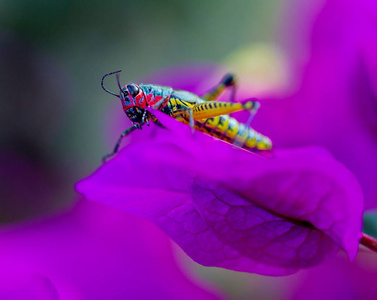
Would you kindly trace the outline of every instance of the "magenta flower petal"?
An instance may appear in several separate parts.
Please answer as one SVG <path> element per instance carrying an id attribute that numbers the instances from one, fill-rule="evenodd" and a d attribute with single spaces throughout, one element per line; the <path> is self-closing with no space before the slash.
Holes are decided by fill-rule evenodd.
<path id="1" fill-rule="evenodd" d="M 377 294 L 377 287 L 376 283 L 377 273 L 377 262 L 374 255 L 365 252 L 358 255 L 356 261 L 352 263 L 348 262 L 340 257 L 336 257 L 317 267 L 300 274 L 300 278 L 296 278 L 296 283 L 291 285 L 291 291 L 292 297 L 288 299 L 297 300 L 312 300 L 319 299 L 323 300 L 344 299 L 375 299 Z"/>
<path id="2" fill-rule="evenodd" d="M 289 20 L 293 25 L 285 35 L 294 49 L 306 49 L 304 54 L 293 51 L 292 57 L 306 57 L 305 65 L 296 61 L 300 71 L 295 75 L 299 89 L 287 97 L 282 94 L 280 98 L 263 102 L 256 119 L 255 126 L 271 137 L 277 147 L 293 147 L 307 145 L 319 145 L 325 147 L 355 175 L 361 184 L 365 199 L 365 209 L 377 208 L 377 186 L 375 182 L 377 166 L 377 121 L 376 101 L 377 97 L 377 5 L 375 0 L 332 0 L 328 1 L 308 1 L 319 5 L 315 9 L 296 18 L 297 12 L 303 5 L 303 1 L 295 1 L 297 6 L 289 9 Z M 297 42 L 291 41 L 292 36 Z"/>
<path id="3" fill-rule="evenodd" d="M 111 208 L 105 205 L 81 199 L 77 205 L 69 211 L 49 219 L 4 227 L 0 231 L 0 299 L 57 299 L 61 300 L 96 299 L 166 299 L 170 300 L 181 299 L 222 299 L 221 294 L 198 279 L 192 281 L 179 267 L 170 242 L 162 232 L 144 220 Z M 10 295 L 14 298 L 8 298 L 4 295 Z"/>
<path id="4" fill-rule="evenodd" d="M 13 270 L 6 270 L 4 273 L 4 267 L 0 275 L 0 299 L 19 300 L 31 299 L 42 300 L 57 300 L 61 299 L 56 288 L 50 279 L 40 275 L 32 274 L 34 275 L 23 272 L 21 273 L 16 272 L 15 274 Z"/>
<path id="5" fill-rule="evenodd" d="M 150 220 L 159 226 L 185 250 L 192 258 L 203 265 L 223 267 L 235 270 L 274 275 L 290 274 L 302 268 L 317 264 L 341 247 L 353 258 L 356 254 L 361 233 L 362 196 L 357 182 L 347 170 L 322 149 L 279 152 L 273 158 L 267 159 L 233 147 L 197 132 L 192 136 L 188 127 L 156 111 L 157 116 L 169 130 L 154 128 L 156 137 L 131 143 L 111 161 L 105 164 L 92 175 L 77 184 L 76 190 L 92 200 L 100 201 Z"/>
<path id="6" fill-rule="evenodd" d="M 195 183 L 192 193 L 192 198 L 199 213 L 219 241 L 215 246 L 220 247 L 221 252 L 216 255 L 213 250 L 206 253 L 206 261 L 213 261 L 223 267 L 236 268 L 244 272 L 251 268 L 256 272 L 264 274 L 279 274 L 284 268 L 287 273 L 292 272 L 298 269 L 318 264 L 325 257 L 338 249 L 333 240 L 320 231 L 305 226 L 299 222 L 295 223 L 245 199 L 217 185 L 209 185 L 204 182 Z M 208 249 L 208 234 L 196 240 Z"/>

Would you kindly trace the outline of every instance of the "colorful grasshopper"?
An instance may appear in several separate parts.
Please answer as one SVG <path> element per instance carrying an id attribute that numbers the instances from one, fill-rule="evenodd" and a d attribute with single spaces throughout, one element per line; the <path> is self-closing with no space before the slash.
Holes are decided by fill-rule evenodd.
<path id="1" fill-rule="evenodd" d="M 259 102 L 251 100 L 240 103 L 234 103 L 235 80 L 233 75 L 228 74 L 221 80 L 219 84 L 201 97 L 189 92 L 180 90 L 175 90 L 170 87 L 148 84 L 129 84 L 122 87 L 119 81 L 120 70 L 106 74 L 102 77 L 101 84 L 102 88 L 107 92 L 121 99 L 123 109 L 133 124 L 120 135 L 112 153 L 107 155 L 102 159 L 104 161 L 116 154 L 123 138 L 136 129 L 142 129 L 143 124 L 147 124 L 151 121 L 161 127 L 164 127 L 154 115 L 145 108 L 149 107 L 159 110 L 168 115 L 173 117 L 179 121 L 190 125 L 192 129 L 196 129 L 212 136 L 240 147 L 254 152 L 272 149 L 272 145 L 270 139 L 257 132 L 247 125 L 240 123 L 236 120 L 228 115 L 233 112 L 244 110 L 249 110 L 253 115 L 259 107 Z M 118 86 L 120 90 L 119 95 L 112 92 L 106 89 L 103 84 L 105 76 L 116 74 Z M 225 102 L 215 101 L 227 87 L 232 87 L 232 102 Z"/>

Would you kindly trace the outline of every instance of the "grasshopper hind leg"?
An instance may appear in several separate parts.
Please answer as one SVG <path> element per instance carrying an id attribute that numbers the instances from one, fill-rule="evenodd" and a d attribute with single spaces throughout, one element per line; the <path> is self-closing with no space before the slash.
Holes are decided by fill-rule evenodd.
<path id="1" fill-rule="evenodd" d="M 249 111 L 250 113 L 250 115 L 248 119 L 245 124 L 249 128 L 257 112 L 260 107 L 260 105 L 259 101 L 255 98 L 249 98 L 251 99 L 247 99 L 244 103 L 244 109 Z"/>
<path id="2" fill-rule="evenodd" d="M 207 101 L 213 101 L 218 99 L 229 86 L 231 88 L 230 101 L 231 103 L 235 102 L 236 84 L 236 80 L 234 75 L 230 73 L 227 73 L 221 80 L 219 84 L 218 84 L 209 91 L 200 97 L 204 100 Z"/>

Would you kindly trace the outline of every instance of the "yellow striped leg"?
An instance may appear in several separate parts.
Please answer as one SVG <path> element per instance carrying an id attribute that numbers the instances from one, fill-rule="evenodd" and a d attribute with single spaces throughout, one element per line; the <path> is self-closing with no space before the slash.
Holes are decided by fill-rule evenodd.
<path id="1" fill-rule="evenodd" d="M 258 109 L 260 105 L 258 101 L 251 100 L 253 101 L 249 101 L 242 103 L 233 103 L 229 102 L 211 101 L 201 103 L 194 105 L 192 109 L 193 115 L 193 120 L 199 120 L 211 118 L 222 115 L 226 115 L 235 112 L 245 110 L 251 111 L 253 114 Z"/>

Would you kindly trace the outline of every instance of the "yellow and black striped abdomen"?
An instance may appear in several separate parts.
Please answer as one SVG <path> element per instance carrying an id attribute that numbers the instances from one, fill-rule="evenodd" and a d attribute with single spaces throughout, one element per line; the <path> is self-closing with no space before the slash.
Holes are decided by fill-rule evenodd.
<path id="1" fill-rule="evenodd" d="M 267 137 L 259 133 L 252 128 L 240 123 L 234 118 L 226 114 L 223 115 L 200 119 L 194 118 L 196 119 L 194 123 L 195 129 L 244 149 L 249 150 L 254 152 L 259 151 L 268 150 L 272 148 L 271 140 Z M 176 111 L 181 109 L 184 107 L 189 108 L 193 108 L 195 104 L 175 97 L 171 97 L 166 107 L 161 111 L 172 116 Z M 189 124 L 189 114 L 183 114 L 174 117 L 179 121 L 186 124 Z M 210 104 L 215 105 L 222 109 L 222 105 L 214 102 L 205 102 L 200 103 L 203 107 Z M 239 111 L 240 109 L 236 105 L 235 103 L 234 105 Z M 201 113 L 200 109 L 195 113 Z"/>
<path id="2" fill-rule="evenodd" d="M 235 145 L 236 146 L 252 151 L 259 151 L 268 150 L 272 148 L 272 143 L 270 139 L 254 130 L 253 128 L 249 127 L 233 118 L 228 115 L 222 115 L 216 117 L 195 121 L 195 128 L 214 137 Z"/>

